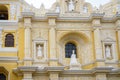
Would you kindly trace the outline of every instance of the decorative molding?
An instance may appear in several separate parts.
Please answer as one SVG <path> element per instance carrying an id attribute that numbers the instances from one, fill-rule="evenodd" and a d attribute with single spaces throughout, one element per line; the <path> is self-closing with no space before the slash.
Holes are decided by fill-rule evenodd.
<path id="1" fill-rule="evenodd" d="M 30 12 L 22 12 L 22 16 L 19 16 L 19 21 L 23 21 L 23 17 L 32 17 L 32 20 L 35 21 L 47 21 L 48 19 L 46 18 L 54 18 L 58 21 L 68 21 L 81 22 L 91 22 L 93 19 L 98 18 L 96 19 L 101 19 L 101 22 L 117 22 L 115 21 L 119 19 L 119 15 L 114 15 L 110 17 L 107 17 L 103 14 L 105 13 L 90 13 L 92 14 L 84 17 L 82 16 L 84 15 L 75 16 L 77 17 L 64 16 L 60 16 L 60 14 L 58 13 L 46 13 L 46 15 L 44 17 L 36 16 L 35 15 L 33 12 L 28 13 Z"/>
<path id="2" fill-rule="evenodd" d="M 0 62 L 17 62 L 18 61 L 18 57 L 0 57 Z"/>
<path id="3" fill-rule="evenodd" d="M 46 70 L 50 72 L 59 72 L 64 70 L 64 67 L 62 66 L 51 67 L 49 66 L 50 67 L 45 67 Z"/>
<path id="4" fill-rule="evenodd" d="M 50 58 L 52 59 L 48 59 L 51 61 L 58 61 L 58 58 Z"/>
<path id="5" fill-rule="evenodd" d="M 0 24 L 1 28 L 3 26 L 14 26 L 18 27 L 18 21 L 8 20 L 0 20 Z"/>
<path id="6" fill-rule="evenodd" d="M 49 18 L 57 18 L 59 15 L 59 13 L 46 13 L 46 16 Z"/>
<path id="7" fill-rule="evenodd" d="M 28 12 L 22 12 L 22 17 L 29 17 L 33 18 L 35 14 L 35 13 L 30 11 Z"/>
<path id="8" fill-rule="evenodd" d="M 34 73 L 34 75 L 39 74 L 39 75 L 45 73 L 43 74 L 48 74 L 49 71 L 49 73 L 53 72 L 58 74 L 59 72 L 61 76 L 70 75 L 92 75 L 101 73 L 108 74 L 114 74 L 112 73 L 119 74 L 120 73 L 120 69 L 116 69 L 112 67 L 96 67 L 92 69 L 86 70 L 64 70 L 64 66 L 54 67 L 50 66 L 42 68 L 41 68 L 34 66 L 29 67 L 31 66 L 21 66 L 23 67 L 19 67 L 15 69 L 13 69 L 13 72 L 19 75 L 21 75 L 26 72 Z"/>

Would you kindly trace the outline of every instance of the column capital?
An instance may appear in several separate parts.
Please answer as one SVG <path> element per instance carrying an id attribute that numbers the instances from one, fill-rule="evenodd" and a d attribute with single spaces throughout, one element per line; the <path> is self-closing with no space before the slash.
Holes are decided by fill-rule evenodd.
<path id="1" fill-rule="evenodd" d="M 118 30 L 120 30 L 120 20 L 118 20 L 115 22 L 116 28 Z"/>

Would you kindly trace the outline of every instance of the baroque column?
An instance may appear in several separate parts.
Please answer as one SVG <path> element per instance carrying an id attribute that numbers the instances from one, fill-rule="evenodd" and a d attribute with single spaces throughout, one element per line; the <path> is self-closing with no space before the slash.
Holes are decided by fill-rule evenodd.
<path id="1" fill-rule="evenodd" d="M 28 61 L 31 61 L 31 53 L 32 51 L 31 51 L 31 18 L 24 18 L 24 27 L 25 27 L 25 64 L 24 65 L 26 66 L 26 65 L 28 66 L 28 65 L 31 65 L 31 63 L 29 62 Z M 26 62 L 27 61 L 27 62 Z"/>
<path id="2" fill-rule="evenodd" d="M 49 19 L 49 24 L 50 28 L 49 33 L 49 42 L 50 56 L 50 66 L 57 66 L 57 63 L 58 59 L 57 61 L 56 50 L 56 26 L 55 19 Z"/>
<path id="3" fill-rule="evenodd" d="M 95 53 L 96 57 L 95 55 L 96 59 L 96 63 L 97 67 L 100 66 L 104 66 L 104 60 L 102 52 L 102 47 L 101 38 L 100 33 L 101 35 L 100 30 L 101 24 L 99 19 L 95 19 L 97 20 L 93 20 L 94 32 L 94 43 L 95 49 Z M 99 26 L 99 27 L 98 28 L 98 26 Z"/>
<path id="4" fill-rule="evenodd" d="M 32 12 L 23 12 L 22 14 L 24 21 L 25 34 L 24 41 L 24 46 L 25 44 L 24 49 L 24 66 L 20 67 L 19 66 L 19 70 L 21 67 L 21 69 L 23 73 L 23 79 L 21 80 L 33 80 L 32 73 L 33 75 L 33 72 L 37 69 L 34 67 L 32 67 L 32 55 L 31 57 L 32 51 L 32 44 L 31 46 L 32 43 L 31 34 L 32 22 L 31 24 L 32 18 L 34 15 L 34 13 Z"/>
<path id="5" fill-rule="evenodd" d="M 95 55 L 96 59 L 96 62 L 95 60 L 96 64 L 96 72 L 98 71 L 98 73 L 96 73 L 96 78 L 96 80 L 107 80 L 106 73 L 103 72 L 105 71 L 101 72 L 102 70 L 106 70 L 108 68 L 105 67 L 104 58 L 102 52 L 102 48 L 101 37 L 101 33 L 100 29 L 102 25 L 101 24 L 101 19 L 104 15 L 101 13 L 93 13 L 92 15 L 93 19 L 92 24 L 94 31 L 93 30 L 94 37 L 94 41 L 95 53 L 96 57 Z"/>
<path id="6" fill-rule="evenodd" d="M 120 62 L 120 20 L 117 20 L 116 23 L 117 36 L 118 42 L 118 54 L 119 58 L 118 56 Z M 119 64 L 119 66 L 120 66 L 120 65 Z"/>
<path id="7" fill-rule="evenodd" d="M 48 13 L 46 14 L 48 18 L 48 23 L 50 28 L 49 31 L 49 65 L 48 69 L 49 73 L 49 80 L 59 80 L 59 71 L 60 71 L 65 68 L 61 67 L 59 67 L 58 64 L 57 53 L 56 49 L 57 51 L 56 46 L 56 19 L 59 14 L 57 13 Z"/>

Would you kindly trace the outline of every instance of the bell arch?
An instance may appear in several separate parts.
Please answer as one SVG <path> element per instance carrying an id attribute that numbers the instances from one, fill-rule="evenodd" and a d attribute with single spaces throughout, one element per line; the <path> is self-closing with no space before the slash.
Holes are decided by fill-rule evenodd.
<path id="1" fill-rule="evenodd" d="M 8 8 L 4 5 L 0 5 L 0 20 L 8 20 L 8 16 L 9 18 L 8 13 Z"/>

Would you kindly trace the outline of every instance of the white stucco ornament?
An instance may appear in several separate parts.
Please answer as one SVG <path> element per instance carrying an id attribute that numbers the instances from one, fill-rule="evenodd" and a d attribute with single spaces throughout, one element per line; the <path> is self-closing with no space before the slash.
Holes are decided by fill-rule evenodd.
<path id="1" fill-rule="evenodd" d="M 107 59 L 111 59 L 111 51 L 109 46 L 107 45 L 105 49 L 106 57 Z"/>
<path id="2" fill-rule="evenodd" d="M 71 56 L 70 65 L 78 64 L 75 52 L 75 50 L 73 50 L 73 52 Z"/>
<path id="3" fill-rule="evenodd" d="M 55 11 L 56 13 L 60 13 L 60 7 L 58 6 L 56 6 L 56 10 Z"/>
<path id="4" fill-rule="evenodd" d="M 75 7 L 73 0 L 70 0 L 68 4 L 69 11 L 74 11 Z"/>
<path id="5" fill-rule="evenodd" d="M 81 68 L 81 67 L 80 63 L 78 63 L 75 52 L 75 50 L 73 50 L 73 52 L 71 56 L 70 63 L 70 70 L 80 70 Z"/>
<path id="6" fill-rule="evenodd" d="M 37 57 L 42 57 L 42 48 L 40 44 L 37 49 Z"/>

